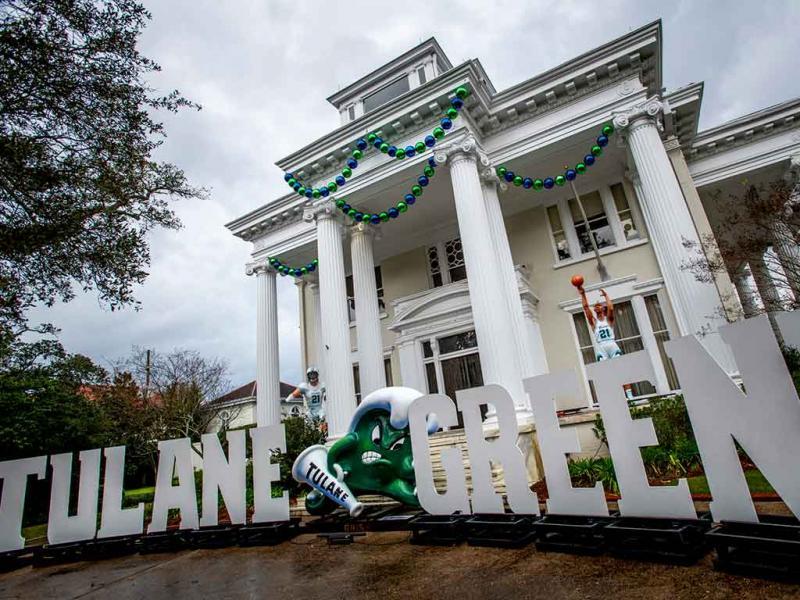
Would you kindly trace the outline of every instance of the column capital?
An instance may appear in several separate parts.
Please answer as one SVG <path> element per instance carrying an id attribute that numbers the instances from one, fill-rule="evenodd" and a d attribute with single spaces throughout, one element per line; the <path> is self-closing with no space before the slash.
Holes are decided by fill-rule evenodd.
<path id="1" fill-rule="evenodd" d="M 247 276 L 257 275 L 269 273 L 275 274 L 276 272 L 268 262 L 264 261 L 256 261 L 245 264 L 245 272 Z"/>
<path id="2" fill-rule="evenodd" d="M 349 229 L 352 237 L 361 236 L 368 236 L 375 240 L 382 238 L 380 228 L 371 225 L 362 221 L 363 222 L 355 222 Z"/>
<path id="3" fill-rule="evenodd" d="M 305 208 L 303 215 L 303 220 L 307 222 L 311 222 L 330 218 L 331 219 L 336 219 L 337 211 L 333 198 L 322 198 L 315 201 L 309 206 Z"/>
<path id="4" fill-rule="evenodd" d="M 434 154 L 434 158 L 438 164 L 443 164 L 448 162 L 452 165 L 455 162 L 463 159 L 472 160 L 486 167 L 490 165 L 488 157 L 475 137 L 471 133 L 462 137 L 454 139 L 436 147 Z"/>
<path id="5" fill-rule="evenodd" d="M 507 183 L 498 176 L 495 167 L 488 166 L 480 170 L 480 177 L 483 184 L 487 186 L 491 186 L 493 185 L 503 191 L 507 191 L 508 187 Z"/>
<path id="6" fill-rule="evenodd" d="M 654 96 L 626 111 L 616 113 L 612 114 L 614 127 L 621 131 L 634 129 L 636 126 L 644 124 L 654 124 L 660 127 L 658 120 L 658 115 L 664 112 L 668 109 L 666 103 L 656 96 Z"/>

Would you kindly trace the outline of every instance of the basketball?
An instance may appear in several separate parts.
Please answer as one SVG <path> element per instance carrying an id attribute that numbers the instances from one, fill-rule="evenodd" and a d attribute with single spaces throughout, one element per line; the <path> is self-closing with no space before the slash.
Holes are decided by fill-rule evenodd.
<path id="1" fill-rule="evenodd" d="M 582 287 L 584 283 L 584 279 L 582 275 L 573 275 L 571 279 L 571 284 L 577 288 L 581 288 Z"/>

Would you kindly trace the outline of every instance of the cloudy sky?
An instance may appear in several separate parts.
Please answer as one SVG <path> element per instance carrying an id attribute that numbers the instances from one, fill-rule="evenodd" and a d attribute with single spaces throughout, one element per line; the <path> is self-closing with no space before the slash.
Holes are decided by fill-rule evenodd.
<path id="1" fill-rule="evenodd" d="M 706 82 L 701 129 L 799 95 L 800 2 L 614 1 L 531 0 L 482 2 L 474 0 L 380 2 L 357 0 L 347 2 L 262 0 L 258 1 L 148 0 L 153 19 L 141 40 L 142 52 L 162 65 L 152 84 L 163 91 L 176 87 L 204 108 L 165 119 L 169 137 L 159 156 L 184 168 L 193 183 L 210 189 L 209 200 L 176 204 L 184 229 L 153 234 L 151 276 L 138 292 L 142 310 L 110 313 L 92 294 L 33 316 L 59 325 L 64 346 L 105 363 L 125 355 L 133 344 L 165 351 L 181 346 L 226 359 L 230 363 L 232 384 L 239 385 L 255 378 L 255 282 L 243 273 L 250 245 L 230 235 L 223 224 L 284 193 L 285 185 L 275 161 L 338 126 L 338 115 L 324 98 L 432 35 L 436 37 L 454 64 L 478 57 L 499 91 L 656 19 L 664 20 L 664 82 L 668 89 L 699 81 Z M 299 345 L 296 290 L 289 278 L 279 278 L 282 379 L 295 382 L 299 376 Z"/>

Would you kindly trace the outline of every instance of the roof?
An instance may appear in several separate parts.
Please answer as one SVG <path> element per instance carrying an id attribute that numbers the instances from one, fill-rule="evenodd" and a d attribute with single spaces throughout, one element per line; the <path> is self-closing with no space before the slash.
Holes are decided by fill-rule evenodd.
<path id="1" fill-rule="evenodd" d="M 256 397 L 257 391 L 257 382 L 254 380 L 239 387 L 212 401 L 210 404 L 220 404 L 233 403 L 240 401 L 251 399 Z M 296 386 L 284 382 L 280 382 L 280 397 L 284 398 L 290 394 L 294 390 Z"/>

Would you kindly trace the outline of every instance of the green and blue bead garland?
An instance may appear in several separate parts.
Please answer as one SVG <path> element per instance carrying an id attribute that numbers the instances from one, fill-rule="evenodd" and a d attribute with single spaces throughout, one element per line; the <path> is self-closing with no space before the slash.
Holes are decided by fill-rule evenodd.
<path id="1" fill-rule="evenodd" d="M 301 267 L 294 267 L 286 265 L 279 259 L 275 257 L 268 257 L 268 263 L 279 273 L 283 276 L 288 275 L 292 275 L 296 277 L 301 277 L 315 271 L 318 265 L 319 260 L 315 257 L 312 261 Z"/>
<path id="2" fill-rule="evenodd" d="M 609 139 L 615 132 L 612 123 L 606 123 L 602 128 L 600 135 L 596 138 L 595 143 L 581 161 L 573 167 L 567 167 L 564 173 L 554 177 L 550 176 L 543 178 L 534 178 L 518 175 L 501 164 L 496 170 L 499 177 L 516 186 L 537 191 L 544 189 L 548 190 L 558 186 L 563 186 L 568 181 L 574 180 L 577 176 L 585 173 L 588 167 L 593 165 L 598 157 L 602 155 L 604 147 L 608 145 Z"/>
<path id="3" fill-rule="evenodd" d="M 469 94 L 468 88 L 461 86 L 454 91 L 455 96 L 450 100 L 450 106 L 445 112 L 439 123 L 423 141 L 401 148 L 389 144 L 375 133 L 370 133 L 364 138 L 358 139 L 356 143 L 357 147 L 348 159 L 346 165 L 334 180 L 319 188 L 307 187 L 290 172 L 284 173 L 284 180 L 301 196 L 315 199 L 328 196 L 344 186 L 357 167 L 365 152 L 370 144 L 381 152 L 399 160 L 421 154 L 433 146 L 446 135 L 446 131 L 452 128 L 453 122 L 458 116 L 464 105 L 464 100 Z"/>

